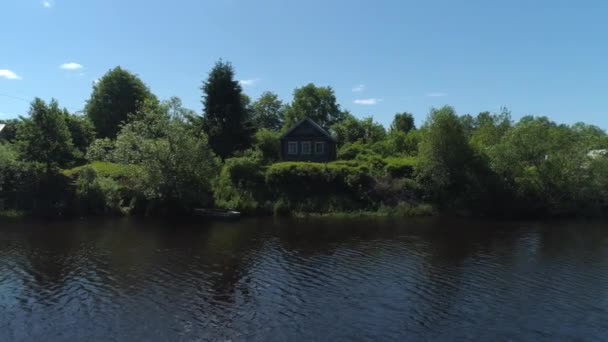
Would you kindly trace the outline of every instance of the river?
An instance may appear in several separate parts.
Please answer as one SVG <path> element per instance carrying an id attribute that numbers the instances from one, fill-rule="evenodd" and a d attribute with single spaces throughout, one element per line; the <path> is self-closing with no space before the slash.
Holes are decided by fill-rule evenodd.
<path id="1" fill-rule="evenodd" d="M 595 221 L 506 222 L 434 219 L 414 220 L 249 219 L 233 222 L 202 223 L 130 218 L 43 222 L 32 220 L 0 222 L 0 341 L 336 341 L 347 340 L 392 341 L 457 340 L 504 341 L 606 340 L 608 336 L 608 225 Z"/>

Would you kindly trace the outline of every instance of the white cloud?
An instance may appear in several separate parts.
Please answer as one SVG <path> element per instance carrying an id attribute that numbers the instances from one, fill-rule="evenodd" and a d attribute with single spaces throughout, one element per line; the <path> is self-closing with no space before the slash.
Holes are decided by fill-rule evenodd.
<path id="1" fill-rule="evenodd" d="M 75 70 L 82 69 L 83 67 L 81 64 L 73 62 L 69 62 L 61 65 L 60 66 L 61 69 L 68 70 Z"/>
<path id="2" fill-rule="evenodd" d="M 93 83 L 95 85 L 99 83 L 100 79 L 98 78 L 94 80 Z"/>
<path id="3" fill-rule="evenodd" d="M 245 80 L 239 80 L 239 84 L 243 86 L 252 86 L 258 83 L 259 79 L 247 79 Z"/>
<path id="4" fill-rule="evenodd" d="M 0 69 L 0 78 L 4 78 L 12 80 L 19 80 L 22 78 L 14 72 L 10 70 L 6 69 Z"/>
<path id="5" fill-rule="evenodd" d="M 52 0 L 43 0 L 42 3 L 42 4 L 45 8 L 49 8 L 53 6 L 54 5 L 54 1 Z"/>
<path id="6" fill-rule="evenodd" d="M 356 99 L 353 101 L 355 104 L 362 105 L 376 105 L 377 103 L 382 101 L 382 99 L 372 98 L 366 98 L 362 99 Z"/>
<path id="7" fill-rule="evenodd" d="M 357 85 L 352 88 L 352 92 L 361 92 L 365 90 L 365 86 L 364 84 L 361 84 Z"/>
<path id="8" fill-rule="evenodd" d="M 426 96 L 429 97 L 444 97 L 448 95 L 447 93 L 439 92 L 430 92 L 432 93 L 427 93 Z"/>

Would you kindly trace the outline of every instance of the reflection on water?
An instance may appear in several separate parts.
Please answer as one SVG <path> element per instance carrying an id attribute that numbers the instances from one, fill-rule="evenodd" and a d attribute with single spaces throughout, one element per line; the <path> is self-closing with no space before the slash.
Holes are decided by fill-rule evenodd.
<path id="1" fill-rule="evenodd" d="M 102 340 L 106 341 L 227 340 L 291 341 L 296 340 L 562 340 L 566 339 L 603 340 L 608 329 L 608 226 L 595 222 L 517 222 L 414 220 L 395 221 L 287 220 L 259 219 L 213 223 L 115 219 L 62 222 L 0 222 L 0 341 L 42 340 L 49 341 Z"/>

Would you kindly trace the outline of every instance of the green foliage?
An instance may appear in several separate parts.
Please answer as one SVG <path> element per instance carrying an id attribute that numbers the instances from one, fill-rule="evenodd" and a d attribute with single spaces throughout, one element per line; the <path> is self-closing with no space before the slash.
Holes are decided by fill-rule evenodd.
<path id="1" fill-rule="evenodd" d="M 347 144 L 359 141 L 366 143 L 372 143 L 380 141 L 386 137 L 386 132 L 384 128 L 381 124 L 374 122 L 372 117 L 370 117 L 359 120 L 349 113 L 345 113 L 345 118 L 339 122 L 331 126 L 331 130 L 336 134 L 338 142 L 341 144 Z"/>
<path id="2" fill-rule="evenodd" d="M 23 121 L 19 126 L 17 134 L 17 142 L 20 154 L 22 160 L 43 163 L 47 164 L 47 169 L 58 166 L 63 167 L 70 164 L 74 156 L 74 148 L 71 135 L 66 122 L 66 115 L 59 107 L 57 101 L 52 100 L 48 106 L 43 100 L 37 98 L 32 102 L 28 119 L 23 119 Z"/>
<path id="3" fill-rule="evenodd" d="M 84 157 L 90 144 L 95 140 L 95 131 L 93 126 L 89 119 L 86 117 L 65 113 L 66 115 L 65 120 L 72 139 L 72 142 L 75 149 L 75 157 L 81 160 L 85 158 Z"/>
<path id="4" fill-rule="evenodd" d="M 390 158 L 386 158 L 385 174 L 386 174 L 394 178 L 411 178 L 415 176 L 415 171 L 417 163 L 417 158 L 413 157 L 402 157 L 400 158 L 392 157 Z"/>
<path id="5" fill-rule="evenodd" d="M 284 126 L 285 106 L 275 93 L 265 91 L 252 105 L 253 116 L 252 120 L 254 125 L 257 129 L 265 129 L 277 131 L 281 129 Z"/>
<path id="6" fill-rule="evenodd" d="M 212 199 L 211 185 L 219 170 L 219 162 L 210 147 L 204 134 L 198 134 L 190 128 L 179 122 L 170 121 L 165 128 L 166 136 L 144 144 L 141 149 L 141 164 L 142 170 L 139 180 L 138 189 L 149 202 L 148 210 L 159 209 L 174 213 L 181 213 L 188 212 L 195 208 L 208 206 Z"/>
<path id="7" fill-rule="evenodd" d="M 115 179 L 122 179 L 133 178 L 137 176 L 140 167 L 136 165 L 126 164 L 122 164 L 106 162 L 97 161 L 89 164 L 62 171 L 63 174 L 68 177 L 78 177 L 84 169 L 91 169 L 95 172 L 97 176 L 110 178 Z"/>
<path id="8" fill-rule="evenodd" d="M 336 99 L 335 93 L 331 87 L 318 87 L 311 83 L 294 90 L 292 103 L 287 106 L 285 112 L 285 127 L 289 128 L 299 121 L 307 117 L 311 119 L 323 127 L 329 127 L 341 121 L 346 117 L 345 113 L 341 111 Z"/>
<path id="9" fill-rule="evenodd" d="M 235 151 L 243 151 L 251 146 L 253 129 L 250 122 L 249 112 L 243 99 L 241 86 L 234 76 L 234 70 L 231 64 L 219 61 L 210 72 L 202 87 L 203 94 L 204 116 L 202 122 L 203 130 L 209 138 L 209 143 L 213 151 L 223 159 L 230 157 Z"/>
<path id="10" fill-rule="evenodd" d="M 280 133 L 266 129 L 261 129 L 255 134 L 254 145 L 254 149 L 260 152 L 262 158 L 265 163 L 269 163 L 277 161 L 281 158 L 281 150 Z"/>
<path id="11" fill-rule="evenodd" d="M 300 211 L 323 212 L 339 210 L 364 208 L 369 199 L 368 194 L 373 180 L 366 172 L 364 167 L 351 166 L 345 163 L 333 163 L 283 162 L 271 165 L 266 172 L 266 182 L 273 195 L 275 200 L 279 200 L 293 211 Z"/>
<path id="12" fill-rule="evenodd" d="M 260 159 L 253 157 L 237 157 L 226 160 L 219 176 L 214 184 L 214 197 L 217 205 L 223 208 L 236 209 L 248 212 L 253 212 L 263 210 L 268 196 L 264 175 L 264 169 Z"/>
<path id="13" fill-rule="evenodd" d="M 108 72 L 94 84 L 92 93 L 86 105 L 85 110 L 86 114 L 95 127 L 98 138 L 114 138 L 119 131 L 122 124 L 128 122 L 129 115 L 138 112 L 145 102 L 158 102 L 157 98 L 152 94 L 147 86 L 135 75 L 120 67 L 116 67 Z"/>
<path id="14" fill-rule="evenodd" d="M 113 160 L 113 153 L 115 148 L 115 144 L 113 140 L 106 138 L 101 139 L 97 139 L 92 142 L 88 148 L 86 154 L 86 159 L 91 162 L 96 161 L 109 161 Z"/>
<path id="15" fill-rule="evenodd" d="M 418 164 L 420 179 L 428 191 L 428 195 L 436 202 L 444 206 L 458 206 L 465 195 L 475 183 L 476 164 L 475 155 L 466 138 L 463 127 L 453 108 L 447 106 L 440 109 L 433 109 L 429 115 L 426 124 L 426 132 L 421 143 Z"/>
<path id="16" fill-rule="evenodd" d="M 390 132 L 398 132 L 407 133 L 411 131 L 416 129 L 415 124 L 414 118 L 412 114 L 407 112 L 401 113 L 396 113 L 390 128 Z"/>
<path id="17" fill-rule="evenodd" d="M 121 213 L 122 201 L 121 187 L 115 180 L 109 177 L 99 176 L 94 167 L 86 166 L 79 169 L 78 178 L 76 182 L 76 202 L 78 206 L 77 211 L 80 214 L 114 214 Z"/>
<path id="18" fill-rule="evenodd" d="M 488 149 L 498 144 L 503 136 L 511 129 L 512 123 L 510 113 L 507 109 L 503 108 L 502 112 L 498 114 L 492 114 L 488 112 L 482 112 L 473 121 L 473 129 L 470 134 L 470 142 L 472 146 L 481 151 L 487 152 Z"/>
<path id="19" fill-rule="evenodd" d="M 18 156 L 12 145 L 5 143 L 0 143 L 0 198 L 2 198 L 2 194 L 7 176 L 14 168 L 17 163 L 17 158 Z"/>
<path id="20" fill-rule="evenodd" d="M 37 98 L 32 103 L 29 117 L 4 121 L 7 125 L 0 135 L 0 196 L 9 212 L 48 216 L 133 213 L 174 214 L 190 213 L 194 208 L 215 206 L 240 210 L 250 213 L 362 216 L 413 216 L 434 214 L 436 208 L 442 212 L 470 215 L 535 216 L 607 215 L 608 204 L 608 134 L 598 127 L 581 123 L 561 126 L 545 117 L 526 116 L 514 123 L 508 110 L 458 116 L 452 107 L 433 109 L 422 127 L 416 130 L 413 114 L 397 113 L 388 132 L 371 117 L 359 119 L 339 108 L 333 89 L 312 84 L 295 89 L 292 103 L 286 106 L 272 92 L 265 92 L 253 104 L 236 80 L 232 64 L 219 61 L 202 86 L 204 113 L 202 117 L 183 107 L 180 99 L 175 97 L 161 103 L 136 76 L 118 67 L 108 72 L 95 86 L 86 107 L 86 117 L 70 114 L 53 100 L 48 104 Z M 281 152 L 280 131 L 306 117 L 330 129 L 339 141 L 338 160 L 330 163 L 278 162 Z"/>

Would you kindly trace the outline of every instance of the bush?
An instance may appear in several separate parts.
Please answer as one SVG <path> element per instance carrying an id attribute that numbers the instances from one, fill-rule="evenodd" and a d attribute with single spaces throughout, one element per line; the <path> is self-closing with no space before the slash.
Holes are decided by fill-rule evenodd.
<path id="1" fill-rule="evenodd" d="M 113 152 L 115 148 L 115 143 L 111 140 L 107 138 L 102 139 L 98 139 L 94 140 L 92 144 L 88 148 L 86 154 L 86 159 L 91 162 L 98 161 L 108 161 L 108 162 L 113 160 Z"/>
<path id="2" fill-rule="evenodd" d="M 115 179 L 127 179 L 136 177 L 137 171 L 141 168 L 137 165 L 121 164 L 107 162 L 97 161 L 89 164 L 62 171 L 64 175 L 74 178 L 79 176 L 82 171 L 88 168 L 93 169 L 96 173 L 98 175 L 102 177 L 107 177 Z"/>
<path id="3" fill-rule="evenodd" d="M 271 165 L 266 172 L 266 182 L 275 200 L 280 200 L 288 206 L 292 211 L 321 212 L 336 210 L 342 210 L 366 207 L 369 203 L 369 191 L 373 182 L 365 167 L 354 166 L 339 162 L 326 164 L 303 162 L 284 162 Z"/>
<path id="4" fill-rule="evenodd" d="M 218 178 L 213 186 L 215 203 L 218 206 L 229 209 L 236 209 L 249 212 L 264 210 L 264 204 L 267 199 L 267 194 L 263 168 L 259 158 L 251 157 L 237 157 L 226 160 Z"/>
<path id="5" fill-rule="evenodd" d="M 281 157 L 281 150 L 280 133 L 266 129 L 261 129 L 255 134 L 254 143 L 254 148 L 261 152 L 264 162 L 268 163 L 278 161 Z"/>
<path id="6" fill-rule="evenodd" d="M 76 210 L 78 214 L 94 214 L 98 215 L 105 214 L 115 214 L 122 213 L 123 193 L 123 188 L 113 179 L 109 177 L 100 176 L 94 168 L 90 166 L 83 167 L 78 174 L 78 178 L 76 182 L 75 201 Z"/>
<path id="7" fill-rule="evenodd" d="M 392 158 L 385 158 L 386 164 L 384 170 L 386 175 L 390 176 L 394 178 L 411 178 L 414 176 L 417 160 L 415 157 L 402 157 L 400 158 L 394 157 Z"/>

